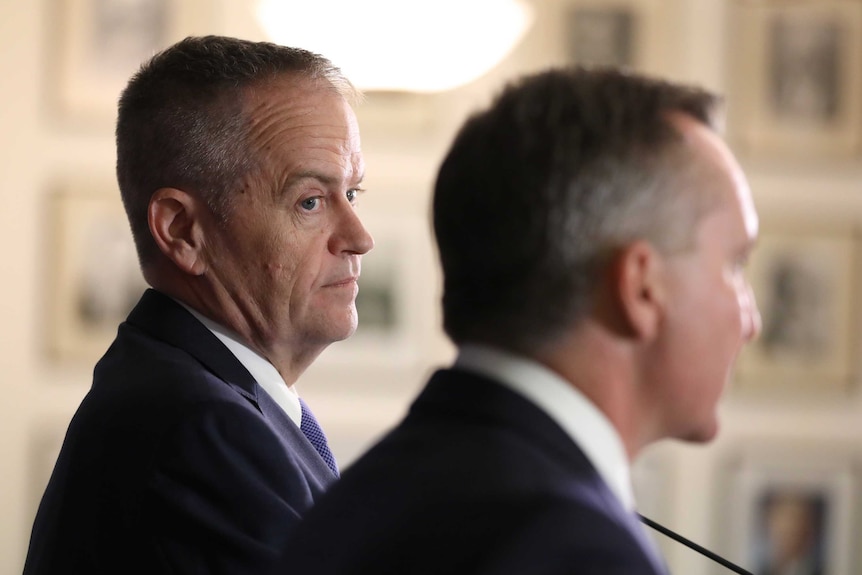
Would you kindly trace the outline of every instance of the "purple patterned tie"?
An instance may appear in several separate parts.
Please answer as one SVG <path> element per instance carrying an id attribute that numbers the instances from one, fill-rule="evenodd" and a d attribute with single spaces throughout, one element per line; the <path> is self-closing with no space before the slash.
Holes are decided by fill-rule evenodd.
<path id="1" fill-rule="evenodd" d="M 304 401 L 300 397 L 301 413 L 301 422 L 300 429 L 325 462 L 337 477 L 339 476 L 337 465 L 334 457 L 327 443 L 326 437 L 313 414 Z"/>

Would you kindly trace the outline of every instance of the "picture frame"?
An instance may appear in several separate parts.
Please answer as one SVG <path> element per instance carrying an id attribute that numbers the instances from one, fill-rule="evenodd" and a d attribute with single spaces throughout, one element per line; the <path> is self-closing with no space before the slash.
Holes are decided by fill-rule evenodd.
<path id="1" fill-rule="evenodd" d="M 839 0 L 735 0 L 731 2 L 728 45 L 731 51 L 728 84 L 728 129 L 732 142 L 739 151 L 752 156 L 825 160 L 851 158 L 859 153 L 862 139 L 862 76 L 857 71 L 862 68 L 862 3 Z"/>
<path id="2" fill-rule="evenodd" d="M 628 67 L 633 65 L 635 58 L 635 46 L 638 21 L 636 11 L 629 6 L 606 6 L 575 4 L 567 11 L 567 50 L 569 58 L 573 63 L 590 66 L 605 66 Z"/>
<path id="3" fill-rule="evenodd" d="M 853 227 L 837 225 L 829 229 L 822 227 L 811 228 L 788 224 L 763 229 L 746 272 L 761 314 L 762 326 L 760 335 L 743 349 L 738 357 L 735 389 L 749 392 L 762 391 L 803 392 L 825 394 L 845 394 L 850 391 L 856 376 L 855 350 L 858 337 L 857 331 L 858 239 Z"/>
<path id="4" fill-rule="evenodd" d="M 205 33 L 212 28 L 211 3 L 204 0 L 52 0 L 48 6 L 49 30 L 47 94 L 49 107 L 62 122 L 77 126 L 87 125 L 108 127 L 113 125 L 120 93 L 140 65 L 158 51 L 188 35 Z"/>
<path id="5" fill-rule="evenodd" d="M 92 363 L 106 351 L 115 336 L 118 325 L 124 320 L 147 286 L 141 273 L 130 229 L 116 185 L 81 181 L 67 181 L 49 197 L 49 219 L 51 231 L 50 258 L 51 265 L 48 342 L 50 355 L 54 360 Z"/>
<path id="6" fill-rule="evenodd" d="M 853 535 L 856 518 L 858 483 L 852 459 L 832 446 L 774 444 L 748 450 L 740 455 L 730 467 L 727 490 L 731 502 L 722 502 L 727 508 L 719 515 L 725 519 L 724 531 L 730 548 L 730 556 L 754 573 L 783 573 L 792 566 L 798 570 L 791 572 L 818 575 L 850 575 L 854 572 Z"/>
<path id="7" fill-rule="evenodd" d="M 652 37 L 653 23 L 657 10 L 654 0 L 569 0 L 563 3 L 560 16 L 564 61 L 569 64 L 591 67 L 614 67 L 626 69 L 647 70 L 650 66 L 650 60 L 657 60 L 654 53 L 657 47 Z"/>
<path id="8" fill-rule="evenodd" d="M 359 290 L 356 300 L 358 323 L 357 331 L 347 339 L 330 345 L 323 353 L 310 371 L 316 372 L 332 367 L 384 367 L 388 369 L 412 368 L 421 357 L 422 329 L 428 324 L 429 290 L 427 269 L 430 265 L 430 254 L 421 232 L 428 224 L 418 216 L 362 216 L 363 223 L 375 240 L 375 248 L 362 256 Z"/>

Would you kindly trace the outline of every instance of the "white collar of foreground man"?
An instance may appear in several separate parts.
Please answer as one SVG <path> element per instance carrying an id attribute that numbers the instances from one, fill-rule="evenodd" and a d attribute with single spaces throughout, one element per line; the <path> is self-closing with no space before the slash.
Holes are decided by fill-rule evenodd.
<path id="1" fill-rule="evenodd" d="M 276 368 L 267 360 L 243 343 L 231 332 L 219 324 L 202 315 L 182 302 L 176 301 L 186 309 L 207 328 L 227 347 L 271 398 L 281 407 L 292 421 L 299 427 L 301 423 L 302 413 L 298 395 L 292 387 L 288 387 Z"/>
<path id="2" fill-rule="evenodd" d="M 606 416 L 600 411 L 580 392 L 551 370 L 532 360 L 483 345 L 468 344 L 460 347 L 454 368 L 470 371 L 490 377 L 523 396 L 538 406 L 564 430 L 581 449 L 626 509 L 633 512 L 635 508 L 635 501 L 631 483 L 630 468 L 624 447 L 619 435 Z"/>

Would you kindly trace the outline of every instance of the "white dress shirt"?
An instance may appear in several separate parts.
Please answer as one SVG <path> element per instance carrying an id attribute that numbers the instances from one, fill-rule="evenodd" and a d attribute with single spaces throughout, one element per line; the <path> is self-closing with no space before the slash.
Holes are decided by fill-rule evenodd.
<path id="1" fill-rule="evenodd" d="M 579 391 L 554 372 L 534 361 L 486 346 L 468 344 L 460 347 L 454 368 L 468 370 L 494 379 L 534 403 L 563 428 L 584 453 L 625 509 L 634 512 L 635 504 L 629 463 L 621 438 L 605 415 Z"/>
<path id="2" fill-rule="evenodd" d="M 301 423 L 302 413 L 298 395 L 292 386 L 288 386 L 274 366 L 267 360 L 239 340 L 236 334 L 202 315 L 182 302 L 178 302 L 184 307 L 219 339 L 234 355 L 264 390 L 285 412 L 292 421 L 299 427 Z"/>

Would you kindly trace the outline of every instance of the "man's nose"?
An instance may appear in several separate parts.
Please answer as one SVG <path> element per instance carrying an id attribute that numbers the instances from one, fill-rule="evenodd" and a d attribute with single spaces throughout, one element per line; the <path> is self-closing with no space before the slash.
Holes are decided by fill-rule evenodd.
<path id="1" fill-rule="evenodd" d="M 747 284 L 743 300 L 743 339 L 747 343 L 757 338 L 761 332 L 762 326 L 762 320 L 753 290 L 750 284 Z"/>
<path id="2" fill-rule="evenodd" d="M 374 246 L 374 239 L 362 223 L 355 209 L 352 206 L 345 209 L 337 224 L 337 228 L 330 241 L 330 248 L 333 254 L 345 253 L 362 255 L 370 251 Z"/>

